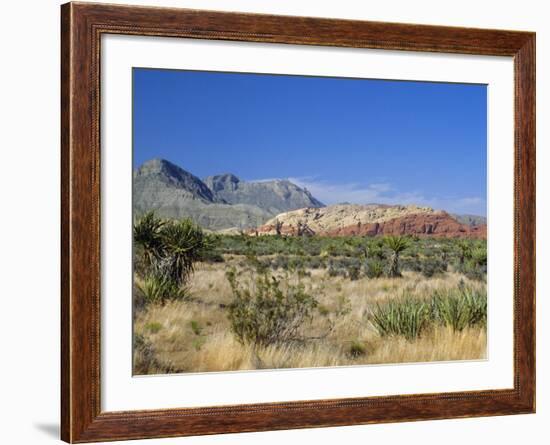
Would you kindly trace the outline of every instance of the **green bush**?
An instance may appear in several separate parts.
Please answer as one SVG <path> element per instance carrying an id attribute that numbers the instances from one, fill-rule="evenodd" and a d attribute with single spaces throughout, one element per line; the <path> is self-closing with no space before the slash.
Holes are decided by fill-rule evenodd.
<path id="1" fill-rule="evenodd" d="M 476 261 L 469 260 L 464 263 L 456 265 L 456 270 L 461 273 L 466 277 L 472 280 L 479 281 L 485 281 L 487 272 L 487 266 L 482 264 L 476 264 Z"/>
<path id="2" fill-rule="evenodd" d="M 366 346 L 362 343 L 357 341 L 353 341 L 349 347 L 348 352 L 347 350 L 348 355 L 352 358 L 357 358 L 366 354 Z"/>
<path id="3" fill-rule="evenodd" d="M 444 261 L 438 259 L 430 258 L 424 260 L 420 262 L 420 268 L 422 275 L 428 278 L 438 274 L 441 274 L 447 271 L 448 264 Z"/>
<path id="4" fill-rule="evenodd" d="M 366 267 L 366 273 L 367 277 L 372 279 L 381 277 L 384 273 L 384 267 L 381 261 L 377 260 L 371 260 L 367 262 Z"/>
<path id="5" fill-rule="evenodd" d="M 239 282 L 235 269 L 228 271 L 226 275 L 231 287 L 233 295 L 233 300 L 229 306 L 228 316 L 231 326 L 231 330 L 239 342 L 255 345 L 264 346 L 284 343 L 298 339 L 299 330 L 303 323 L 311 318 L 313 309 L 315 309 L 318 303 L 314 298 L 306 293 L 303 285 L 284 282 L 267 273 L 254 276 L 248 281 Z"/>
<path id="6" fill-rule="evenodd" d="M 159 322 L 154 321 L 156 322 L 151 322 L 146 324 L 145 327 L 150 333 L 154 334 L 159 332 L 162 328 L 162 324 Z"/>
<path id="7" fill-rule="evenodd" d="M 360 269 L 359 265 L 353 265 L 348 268 L 348 278 L 353 281 L 358 280 L 360 277 Z"/>
<path id="8" fill-rule="evenodd" d="M 200 323 L 195 320 L 193 320 L 190 322 L 190 326 L 192 330 L 195 335 L 200 336 L 202 332 L 202 328 L 200 325 Z"/>

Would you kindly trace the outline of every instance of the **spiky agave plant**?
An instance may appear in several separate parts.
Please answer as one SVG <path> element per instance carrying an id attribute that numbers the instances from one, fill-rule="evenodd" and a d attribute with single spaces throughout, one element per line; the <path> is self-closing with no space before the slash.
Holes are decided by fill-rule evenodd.
<path id="1" fill-rule="evenodd" d="M 199 260 L 212 245 L 212 239 L 206 234 L 202 230 L 199 226 L 195 224 L 189 219 L 169 222 L 165 224 L 160 232 L 162 243 L 163 254 L 161 259 L 157 262 L 157 266 L 159 274 L 167 277 L 180 285 L 186 283 L 188 276 L 194 271 L 194 263 Z"/>
<path id="2" fill-rule="evenodd" d="M 166 222 L 156 216 L 153 210 L 136 219 L 133 226 L 133 240 L 141 255 L 146 266 L 150 267 L 156 259 L 160 258 L 162 254 L 162 240 L 161 231 Z"/>
<path id="3" fill-rule="evenodd" d="M 390 258 L 388 273 L 388 277 L 401 277 L 401 273 L 399 269 L 399 257 L 402 252 L 409 246 L 409 241 L 406 237 L 400 236 L 388 236 L 384 238 L 384 244 L 392 251 Z"/>
<path id="4" fill-rule="evenodd" d="M 477 246 L 472 250 L 471 257 L 472 260 L 476 266 L 483 266 L 487 265 L 487 251 L 486 247 L 481 246 Z"/>
<path id="5" fill-rule="evenodd" d="M 420 336 L 422 332 L 429 322 L 430 313 L 428 304 L 420 299 L 416 299 L 408 295 L 404 295 L 399 298 L 391 300 L 384 304 L 377 303 L 374 309 L 371 313 L 370 321 L 381 337 L 396 335 L 405 337 L 408 340 L 412 340 Z"/>

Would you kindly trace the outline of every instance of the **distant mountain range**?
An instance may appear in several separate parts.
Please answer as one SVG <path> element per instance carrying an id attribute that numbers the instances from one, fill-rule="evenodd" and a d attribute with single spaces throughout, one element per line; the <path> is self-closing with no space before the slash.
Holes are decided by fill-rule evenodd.
<path id="1" fill-rule="evenodd" d="M 134 211 L 138 214 L 153 209 L 161 216 L 173 218 L 190 217 L 202 226 L 211 230 L 217 230 L 234 228 L 239 229 L 257 227 L 279 213 L 304 207 L 322 207 L 324 204 L 317 200 L 305 189 L 298 186 L 287 180 L 276 180 L 256 182 L 249 182 L 241 180 L 232 174 L 224 174 L 208 177 L 202 180 L 172 163 L 158 158 L 146 162 L 134 172 Z"/>
<path id="2" fill-rule="evenodd" d="M 332 235 L 370 235 L 398 233 L 437 236 L 486 238 L 486 218 L 473 215 L 453 215 L 426 207 L 404 206 L 341 204 L 328 207 L 311 195 L 310 191 L 284 179 L 278 179 L 266 181 L 244 181 L 230 173 L 216 175 L 201 179 L 169 161 L 154 159 L 146 162 L 134 171 L 133 197 L 135 215 L 154 209 L 160 216 L 171 218 L 189 217 L 206 229 L 227 232 L 244 230 L 253 233 L 276 233 L 277 222 L 281 233 L 296 234 L 298 226 L 307 228 L 308 233 Z"/>

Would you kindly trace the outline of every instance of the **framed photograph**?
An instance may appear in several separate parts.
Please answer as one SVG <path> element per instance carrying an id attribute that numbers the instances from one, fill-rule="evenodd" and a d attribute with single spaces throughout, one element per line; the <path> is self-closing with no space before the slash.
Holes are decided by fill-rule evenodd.
<path id="1" fill-rule="evenodd" d="M 69 2 L 62 6 L 62 137 L 62 287 L 62 439 L 70 443 L 528 413 L 535 412 L 535 33 Z"/>

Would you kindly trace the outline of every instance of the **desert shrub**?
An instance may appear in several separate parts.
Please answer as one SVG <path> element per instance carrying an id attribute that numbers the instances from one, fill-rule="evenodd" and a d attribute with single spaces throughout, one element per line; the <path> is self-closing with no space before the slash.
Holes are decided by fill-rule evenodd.
<path id="1" fill-rule="evenodd" d="M 193 348 L 197 351 L 200 351 L 201 347 L 206 343 L 206 338 L 204 337 L 199 337 L 201 336 L 197 337 L 192 340 L 192 344 Z"/>
<path id="2" fill-rule="evenodd" d="M 328 316 L 330 313 L 330 311 L 328 307 L 324 305 L 320 304 L 317 307 L 317 309 L 320 315 L 324 316 Z"/>
<path id="3" fill-rule="evenodd" d="M 312 313 L 318 303 L 314 298 L 306 293 L 303 285 L 284 282 L 266 272 L 252 277 L 249 281 L 239 282 L 237 272 L 233 269 L 226 273 L 233 295 L 233 300 L 229 306 L 228 315 L 232 332 L 240 343 L 265 346 L 297 340 L 300 327 L 306 321 L 311 319 Z"/>
<path id="4" fill-rule="evenodd" d="M 456 270 L 461 273 L 466 277 L 472 280 L 479 281 L 485 281 L 486 278 L 487 268 L 486 264 L 478 265 L 475 261 L 469 260 L 464 263 L 456 265 Z"/>
<path id="5" fill-rule="evenodd" d="M 272 261 L 270 266 L 274 269 L 279 269 L 287 270 L 288 268 L 288 256 L 284 255 L 277 255 Z"/>
<path id="6" fill-rule="evenodd" d="M 448 265 L 446 261 L 441 260 L 433 258 L 429 258 L 424 260 L 420 262 L 420 270 L 423 276 L 429 278 L 435 275 L 444 273 L 447 271 Z"/>
<path id="7" fill-rule="evenodd" d="M 371 315 L 370 319 L 373 326 L 382 337 L 389 336 L 403 336 L 408 340 L 412 340 L 420 336 L 422 330 L 426 327 L 430 320 L 430 309 L 428 304 L 424 301 L 407 296 L 392 300 L 384 304 L 377 304 Z"/>
<path id="8" fill-rule="evenodd" d="M 324 267 L 324 263 L 323 259 L 318 256 L 309 256 L 307 260 L 307 266 L 313 269 L 318 269 Z"/>
<path id="9" fill-rule="evenodd" d="M 225 262 L 225 260 L 222 254 L 213 250 L 206 249 L 203 253 L 201 257 L 201 261 L 207 262 L 210 263 L 221 263 Z"/>
<path id="10" fill-rule="evenodd" d="M 202 328 L 200 325 L 200 323 L 195 320 L 191 320 L 190 325 L 191 329 L 195 335 L 199 336 L 202 332 Z"/>
<path id="11" fill-rule="evenodd" d="M 409 254 L 410 255 L 406 258 L 401 258 L 400 261 L 401 269 L 416 272 L 422 272 L 422 266 L 423 260 L 417 257 L 413 257 Z"/>
<path id="12" fill-rule="evenodd" d="M 357 341 L 353 341 L 349 347 L 347 353 L 351 358 L 357 358 L 366 354 L 366 346 L 362 343 Z"/>
<path id="13" fill-rule="evenodd" d="M 133 372 L 136 374 L 146 374 L 153 373 L 160 367 L 156 357 L 155 351 L 151 343 L 142 335 L 137 334 L 134 335 L 133 354 Z"/>
<path id="14" fill-rule="evenodd" d="M 381 260 L 385 259 L 385 255 L 383 247 L 383 239 L 373 239 L 368 241 L 367 241 L 363 247 L 363 255 L 366 260 L 372 259 Z"/>
<path id="15" fill-rule="evenodd" d="M 328 275 L 331 277 L 335 277 L 339 276 L 346 277 L 347 274 L 346 269 L 339 267 L 337 267 L 333 265 L 329 265 L 328 270 Z"/>
<path id="16" fill-rule="evenodd" d="M 474 267 L 466 267 L 464 271 L 464 275 L 468 278 L 472 280 L 481 281 L 485 281 L 486 278 L 487 268 L 486 266 L 482 266 L 478 267 L 472 266 Z"/>
<path id="17" fill-rule="evenodd" d="M 140 334 L 135 334 L 133 338 L 133 373 L 137 375 L 156 374 L 167 374 L 179 372 L 171 363 L 164 363 L 159 360 L 152 344 L 146 337 Z"/>
<path id="18" fill-rule="evenodd" d="M 151 274 L 140 281 L 136 282 L 136 286 L 141 298 L 145 305 L 155 303 L 164 304 L 169 300 L 183 300 L 186 296 L 186 290 L 168 277 Z"/>
<path id="19" fill-rule="evenodd" d="M 246 255 L 246 263 L 247 265 L 258 273 L 261 274 L 265 273 L 269 268 L 271 265 L 269 261 L 260 260 L 254 253 L 250 252 Z"/>
<path id="20" fill-rule="evenodd" d="M 348 268 L 347 275 L 350 280 L 354 281 L 359 279 L 360 277 L 360 266 L 354 264 Z"/>
<path id="21" fill-rule="evenodd" d="M 451 327 L 455 331 L 460 331 L 469 326 L 486 325 L 487 317 L 487 297 L 486 292 L 482 292 L 467 288 L 463 288 L 444 292 L 436 292 L 432 299 L 432 306 L 433 318 L 441 323 Z"/>
<path id="22" fill-rule="evenodd" d="M 366 272 L 367 277 L 372 279 L 381 277 L 384 273 L 384 267 L 381 261 L 377 260 L 371 260 L 367 262 L 366 267 Z"/>
<path id="23" fill-rule="evenodd" d="M 159 322 L 154 321 L 146 324 L 145 327 L 150 333 L 154 334 L 159 332 L 162 328 L 162 324 Z"/>

